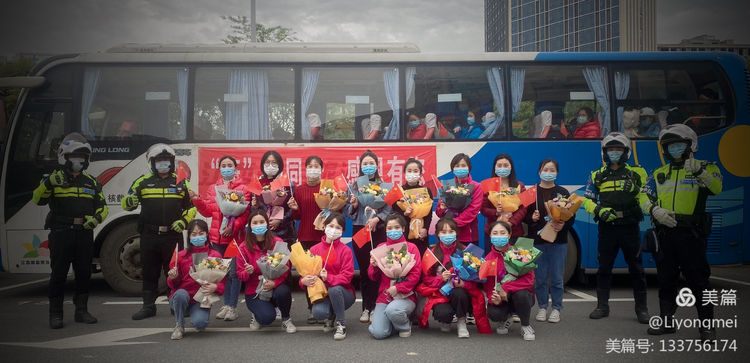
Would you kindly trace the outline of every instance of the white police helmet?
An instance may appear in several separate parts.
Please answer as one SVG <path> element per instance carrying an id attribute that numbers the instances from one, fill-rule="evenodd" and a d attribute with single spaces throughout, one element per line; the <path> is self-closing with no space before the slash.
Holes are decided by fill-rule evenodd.
<path id="1" fill-rule="evenodd" d="M 629 138 L 624 134 L 620 132 L 614 131 L 616 132 L 611 132 L 602 139 L 601 146 L 602 146 L 601 151 L 602 159 L 607 163 L 614 162 L 619 164 L 623 163 L 629 159 L 631 155 L 631 143 Z M 610 161 L 606 151 L 608 147 L 620 147 L 624 148 L 626 152 L 622 156 L 619 161 Z"/>
<path id="2" fill-rule="evenodd" d="M 155 159 L 161 156 L 165 156 L 169 157 L 171 164 L 170 173 L 174 172 L 175 168 L 175 160 L 176 154 L 173 148 L 168 145 L 162 143 L 158 143 L 151 146 L 148 151 L 146 155 L 147 163 L 148 167 L 152 172 L 157 173 L 155 166 Z"/>
<path id="3" fill-rule="evenodd" d="M 85 156 L 84 169 L 88 166 L 89 161 L 89 157 L 92 152 L 92 148 L 84 136 L 76 132 L 72 132 L 64 137 L 59 146 L 57 151 L 58 161 L 59 164 L 65 166 L 70 167 L 70 165 L 65 165 L 70 163 L 67 158 L 69 154 L 80 154 Z"/>
<path id="4" fill-rule="evenodd" d="M 666 146 L 674 142 L 683 141 L 688 143 L 688 148 L 694 153 L 696 153 L 698 148 L 698 142 L 697 135 L 693 129 L 684 124 L 674 124 L 666 127 L 659 132 L 659 142 L 664 150 L 666 150 Z"/>

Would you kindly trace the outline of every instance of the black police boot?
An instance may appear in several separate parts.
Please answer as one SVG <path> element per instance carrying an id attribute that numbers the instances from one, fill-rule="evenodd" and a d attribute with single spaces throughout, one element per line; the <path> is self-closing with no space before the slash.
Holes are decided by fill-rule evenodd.
<path id="1" fill-rule="evenodd" d="M 609 316 L 609 308 L 608 304 L 609 294 L 609 290 L 601 289 L 597 289 L 597 307 L 590 313 L 589 318 L 592 319 L 600 319 Z"/>
<path id="2" fill-rule="evenodd" d="M 635 294 L 635 311 L 638 322 L 642 324 L 648 324 L 650 316 L 648 312 L 646 294 L 645 292 L 640 292 Z"/>
<path id="3" fill-rule="evenodd" d="M 666 315 L 662 314 L 661 317 L 660 324 L 653 325 L 649 323 L 650 327 L 646 330 L 648 335 L 655 335 L 657 336 L 667 334 L 674 334 L 677 330 L 672 326 L 674 325 L 672 321 L 673 317 L 672 315 Z M 664 326 L 671 326 L 668 328 Z"/>
<path id="4" fill-rule="evenodd" d="M 143 305 L 141 309 L 132 315 L 132 320 L 140 320 L 155 316 L 156 314 L 156 309 L 155 302 L 156 296 L 154 292 L 148 291 L 143 291 Z"/>
<path id="5" fill-rule="evenodd" d="M 711 341 L 715 341 L 716 339 L 716 329 L 709 329 L 699 328 L 700 339 L 702 342 Z"/>
<path id="6" fill-rule="evenodd" d="M 50 297 L 49 300 L 50 305 L 49 312 L 49 325 L 51 329 L 59 329 L 64 326 L 63 321 L 63 295 L 58 297 Z"/>
<path id="7" fill-rule="evenodd" d="M 80 322 L 88 324 L 94 324 L 99 321 L 87 311 L 88 294 L 81 294 L 74 297 L 75 311 L 74 319 L 76 322 Z"/>

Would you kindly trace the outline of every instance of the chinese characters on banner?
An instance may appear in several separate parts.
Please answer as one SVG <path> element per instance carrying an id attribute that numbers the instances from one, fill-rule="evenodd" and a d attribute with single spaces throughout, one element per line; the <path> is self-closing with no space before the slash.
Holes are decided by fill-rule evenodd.
<path id="1" fill-rule="evenodd" d="M 403 168 L 406 161 L 413 157 L 422 162 L 424 166 L 423 179 L 436 174 L 436 146 L 341 147 L 312 147 L 281 147 L 274 149 L 280 153 L 284 161 L 284 171 L 294 185 L 298 185 L 305 181 L 305 159 L 311 155 L 317 155 L 323 160 L 324 166 L 323 178 L 330 179 L 342 174 L 351 182 L 359 176 L 359 157 L 367 148 L 378 155 L 379 173 L 384 181 L 403 185 Z M 260 161 L 262 156 L 268 149 L 257 147 L 200 147 L 198 153 L 199 191 L 203 191 L 215 183 L 219 177 L 218 162 L 222 156 L 229 155 L 235 158 L 238 163 L 237 167 L 238 177 L 246 181 L 261 175 Z"/>

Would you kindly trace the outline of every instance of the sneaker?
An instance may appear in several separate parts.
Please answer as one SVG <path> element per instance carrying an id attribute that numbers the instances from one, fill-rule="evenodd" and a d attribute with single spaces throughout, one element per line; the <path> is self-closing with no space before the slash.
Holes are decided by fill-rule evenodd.
<path id="1" fill-rule="evenodd" d="M 469 332 L 466 325 L 467 323 L 467 318 L 459 318 L 457 324 L 457 328 L 458 338 L 469 338 Z"/>
<path id="2" fill-rule="evenodd" d="M 501 325 L 496 329 L 497 334 L 502 335 L 507 335 L 509 332 L 509 330 L 513 323 L 513 321 L 512 317 L 510 318 L 509 318 Z"/>
<path id="3" fill-rule="evenodd" d="M 328 333 L 332 332 L 334 330 L 334 326 L 333 321 L 329 320 L 325 320 L 323 328 L 323 332 Z"/>
<path id="4" fill-rule="evenodd" d="M 458 318 L 455 316 L 457 315 L 453 315 L 451 323 L 455 324 L 456 322 L 457 324 Z"/>
<path id="5" fill-rule="evenodd" d="M 475 325 L 475 318 L 472 313 L 467 313 L 466 320 L 466 324 L 469 325 Z"/>
<path id="6" fill-rule="evenodd" d="M 512 316 L 512 321 L 515 323 L 520 323 L 521 321 L 519 316 L 515 313 L 513 313 Z"/>
<path id="7" fill-rule="evenodd" d="M 334 340 L 342 340 L 346 338 L 346 328 L 344 324 L 340 322 L 336 322 L 336 324 L 334 336 Z"/>
<path id="8" fill-rule="evenodd" d="M 293 323 L 290 317 L 282 322 L 281 327 L 288 333 L 294 333 L 298 332 L 296 327 Z"/>
<path id="9" fill-rule="evenodd" d="M 225 314 L 224 320 L 227 321 L 233 321 L 237 319 L 238 317 L 238 313 L 236 308 L 232 307 L 228 307 L 228 308 Z"/>
<path id="10" fill-rule="evenodd" d="M 408 330 L 402 331 L 399 332 L 399 337 L 403 338 L 407 338 L 410 337 L 411 333 L 411 326 Z"/>
<path id="11" fill-rule="evenodd" d="M 180 325 L 176 325 L 171 335 L 171 340 L 179 340 L 183 338 L 184 332 L 184 327 Z"/>
<path id="12" fill-rule="evenodd" d="M 308 310 L 307 324 L 317 324 L 318 322 L 318 320 L 314 318 L 314 317 L 311 310 Z"/>
<path id="13" fill-rule="evenodd" d="M 260 325 L 257 321 L 254 316 L 251 312 L 249 325 L 250 331 L 256 331 L 260 329 Z"/>
<path id="14" fill-rule="evenodd" d="M 441 332 L 442 332 L 446 333 L 451 331 L 451 323 L 440 323 L 440 328 Z"/>
<path id="15" fill-rule="evenodd" d="M 535 318 L 538 321 L 543 322 L 547 320 L 547 313 L 546 308 L 540 308 Z"/>
<path id="16" fill-rule="evenodd" d="M 363 323 L 369 323 L 371 320 L 371 315 L 369 310 L 365 309 L 362 313 L 359 319 L 360 322 Z"/>
<path id="17" fill-rule="evenodd" d="M 552 310 L 547 320 L 548 322 L 552 323 L 556 323 L 560 322 L 560 311 L 557 309 L 552 309 Z"/>
<path id="18" fill-rule="evenodd" d="M 527 341 L 531 341 L 535 340 L 535 333 L 533 328 L 529 325 L 525 326 L 522 326 L 522 335 L 524 340 Z"/>
<path id="19" fill-rule="evenodd" d="M 224 320 L 226 315 L 227 309 L 228 311 L 229 306 L 225 305 L 223 306 L 222 306 L 216 315 L 215 318 L 220 320 Z"/>

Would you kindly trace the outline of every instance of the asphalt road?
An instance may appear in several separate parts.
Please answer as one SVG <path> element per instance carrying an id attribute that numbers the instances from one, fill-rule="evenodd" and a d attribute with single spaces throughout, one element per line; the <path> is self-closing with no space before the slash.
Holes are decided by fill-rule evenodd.
<path id="1" fill-rule="evenodd" d="M 106 284 L 100 274 L 94 274 L 89 309 L 99 320 L 99 324 L 87 325 L 73 322 L 73 307 L 69 293 L 65 307 L 65 328 L 58 330 L 49 330 L 45 275 L 12 275 L 0 272 L 0 361 L 49 362 L 126 362 L 185 361 L 230 362 L 243 360 L 256 361 L 379 361 L 453 361 L 470 362 L 525 361 L 666 361 L 705 361 L 719 359 L 723 362 L 742 361 L 750 349 L 750 290 L 750 266 L 713 268 L 712 287 L 720 293 L 722 289 L 736 289 L 737 305 L 716 307 L 717 318 L 736 318 L 737 328 L 719 329 L 718 338 L 736 342 L 736 351 L 714 352 L 659 352 L 670 347 L 670 343 L 645 334 L 647 326 L 638 324 L 634 317 L 632 296 L 627 276 L 615 276 L 610 317 L 597 321 L 588 319 L 588 314 L 596 306 L 593 277 L 589 283 L 567 286 L 561 322 L 556 324 L 533 321 L 537 308 L 532 308 L 532 325 L 536 331 L 536 342 L 522 341 L 519 324 L 514 324 L 508 336 L 494 334 L 480 335 L 470 326 L 471 339 L 458 339 L 455 332 L 441 333 L 435 323 L 428 331 L 415 328 L 410 338 L 394 337 L 378 342 L 369 336 L 366 325 L 358 322 L 361 304 L 357 303 L 347 312 L 348 338 L 338 343 L 318 325 L 306 325 L 307 312 L 303 292 L 294 291 L 292 317 L 299 329 L 295 335 L 282 332 L 278 319 L 271 327 L 252 333 L 247 328 L 249 314 L 244 304 L 240 304 L 240 318 L 232 323 L 212 319 L 206 332 L 198 333 L 189 328 L 182 341 L 170 341 L 170 334 L 175 323 L 166 304 L 158 305 L 157 317 L 137 322 L 130 320 L 130 315 L 139 308 L 139 298 L 117 296 Z M 651 313 L 658 313 L 656 282 L 653 274 L 649 279 L 649 307 Z M 697 339 L 697 329 L 684 329 L 663 339 Z M 677 317 L 696 318 L 695 308 L 680 308 Z M 635 352 L 621 352 L 632 346 L 629 340 L 622 346 L 623 339 L 632 339 Z M 615 351 L 607 353 L 607 340 Z M 73 285 L 70 280 L 67 291 L 72 291 Z"/>

